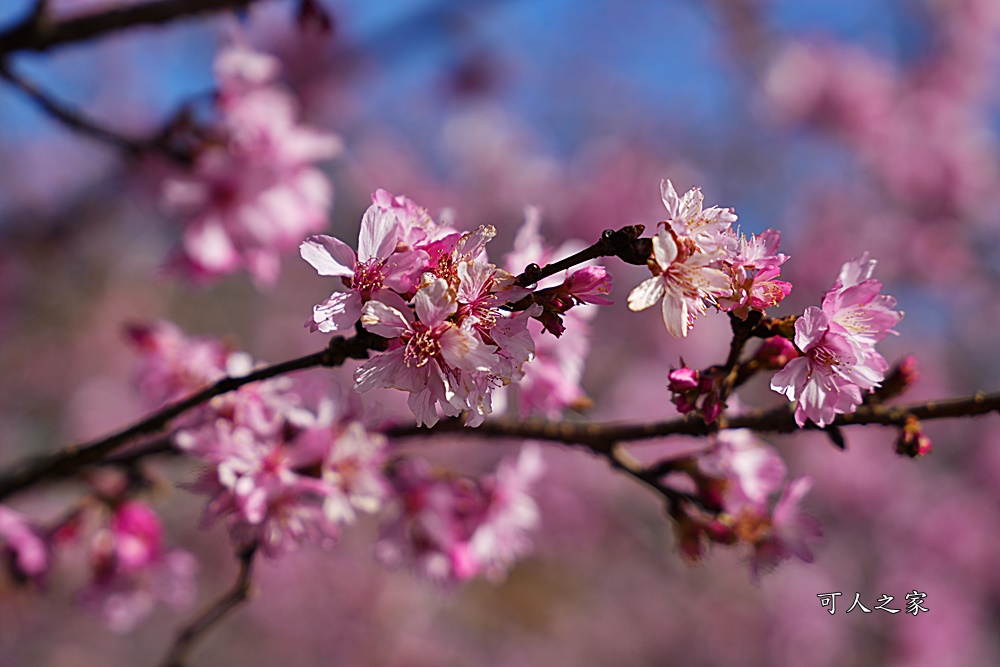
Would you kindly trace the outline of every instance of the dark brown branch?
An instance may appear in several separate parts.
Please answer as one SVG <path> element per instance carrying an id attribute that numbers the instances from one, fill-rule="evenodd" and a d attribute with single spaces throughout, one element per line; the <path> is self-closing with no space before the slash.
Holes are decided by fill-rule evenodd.
<path id="1" fill-rule="evenodd" d="M 746 428 L 761 433 L 789 433 L 800 429 L 794 421 L 794 411 L 790 405 L 767 411 L 754 411 L 736 417 L 724 418 L 713 424 L 706 424 L 699 416 L 640 424 L 594 423 L 488 420 L 478 428 L 468 429 L 462 426 L 460 420 L 444 420 L 432 428 L 398 427 L 386 432 L 391 437 L 424 437 L 448 432 L 470 437 L 497 437 L 540 440 L 582 446 L 602 455 L 610 451 L 616 443 L 651 439 L 674 435 L 704 436 L 722 429 Z M 862 405 L 854 413 L 838 415 L 833 424 L 838 427 L 873 424 L 902 427 L 909 417 L 928 420 L 974 416 L 1000 411 L 1000 393 L 978 393 L 969 397 L 900 406 Z M 807 423 L 806 429 L 818 428 L 811 423 Z"/>
<path id="2" fill-rule="evenodd" d="M 149 416 L 108 436 L 63 450 L 26 463 L 0 476 L 0 500 L 44 479 L 57 478 L 72 474 L 83 466 L 97 462 L 131 442 L 162 430 L 175 418 L 219 396 L 251 383 L 310 368 L 340 366 L 347 358 L 366 359 L 370 350 L 385 350 L 387 339 L 362 331 L 351 338 L 336 337 L 331 340 L 327 348 L 319 352 L 258 369 L 242 377 L 226 377 L 188 397 L 170 404 Z"/>
<path id="3" fill-rule="evenodd" d="M 239 554 L 240 568 L 237 578 L 230 590 L 194 619 L 179 632 L 166 658 L 162 663 L 162 667 L 183 667 L 191 650 L 199 639 L 221 621 L 250 596 L 253 565 L 258 545 L 252 544 Z"/>
<path id="4" fill-rule="evenodd" d="M 540 267 L 536 264 L 529 265 L 516 279 L 517 284 L 525 288 L 545 278 L 588 261 L 609 256 L 616 256 L 628 263 L 644 265 L 651 253 L 651 240 L 639 238 L 645 228 L 641 225 L 632 225 L 616 230 L 605 230 L 598 242 L 562 260 Z"/>
<path id="5" fill-rule="evenodd" d="M 59 21 L 54 21 L 41 4 L 42 10 L 33 12 L 22 22 L 0 34 L 0 57 L 19 51 L 45 51 L 55 47 L 99 37 L 118 31 L 135 27 L 162 24 L 197 15 L 234 9 L 243 9 L 260 0 L 160 0 L 154 2 L 118 8 Z"/>
<path id="6" fill-rule="evenodd" d="M 156 152 L 184 165 L 189 165 L 193 157 L 169 145 L 162 133 L 146 138 L 135 138 L 126 136 L 103 126 L 55 100 L 33 83 L 13 71 L 6 63 L 0 62 L 0 76 L 33 100 L 37 105 L 51 117 L 73 131 L 111 145 L 133 156 L 151 152 Z"/>

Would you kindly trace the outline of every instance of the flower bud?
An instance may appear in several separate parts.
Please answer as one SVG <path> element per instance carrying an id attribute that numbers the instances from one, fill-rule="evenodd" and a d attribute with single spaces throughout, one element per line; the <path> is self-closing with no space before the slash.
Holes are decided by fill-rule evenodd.
<path id="1" fill-rule="evenodd" d="M 777 370 L 782 369 L 790 360 L 799 356 L 798 352 L 791 341 L 781 336 L 773 336 L 764 340 L 755 355 L 755 360 L 765 369 L 770 369 Z"/>
<path id="2" fill-rule="evenodd" d="M 668 389 L 674 393 L 683 393 L 699 389 L 699 371 L 684 366 L 671 370 L 668 375 Z"/>
<path id="3" fill-rule="evenodd" d="M 933 447 L 932 441 L 922 430 L 920 422 L 916 418 L 910 417 L 900 431 L 896 444 L 896 453 L 902 456 L 907 456 L 911 458 L 920 458 L 932 451 Z"/>

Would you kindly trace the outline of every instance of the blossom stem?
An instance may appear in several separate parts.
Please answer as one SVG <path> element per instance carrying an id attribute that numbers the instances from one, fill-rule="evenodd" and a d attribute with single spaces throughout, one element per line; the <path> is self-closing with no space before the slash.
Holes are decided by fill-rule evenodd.
<path id="1" fill-rule="evenodd" d="M 608 256 L 616 256 L 628 263 L 644 265 L 651 252 L 651 240 L 639 238 L 645 228 L 641 225 L 630 225 L 617 230 L 605 230 L 598 242 L 562 260 L 540 267 L 536 264 L 530 264 L 516 279 L 517 284 L 524 287 L 534 284 L 545 278 L 588 261 Z"/>
<path id="2" fill-rule="evenodd" d="M 178 634 L 164 662 L 162 667 L 183 667 L 196 641 L 220 622 L 237 607 L 249 598 L 251 591 L 251 583 L 254 560 L 257 552 L 257 544 L 253 543 L 238 553 L 239 563 L 239 572 L 233 585 L 226 593 L 183 628 Z"/>

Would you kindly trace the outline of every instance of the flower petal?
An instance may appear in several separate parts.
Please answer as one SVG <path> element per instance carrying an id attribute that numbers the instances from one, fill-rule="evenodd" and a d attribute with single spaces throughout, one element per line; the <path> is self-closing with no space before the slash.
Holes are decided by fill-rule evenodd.
<path id="1" fill-rule="evenodd" d="M 665 290 L 664 280 L 660 277 L 652 277 L 642 282 L 630 292 L 628 299 L 628 305 L 630 310 L 637 312 L 644 310 L 652 306 L 663 297 Z"/>
<path id="2" fill-rule="evenodd" d="M 325 235 L 318 235 L 310 237 L 300 245 L 300 254 L 306 261 L 316 269 L 319 275 L 327 276 L 354 277 L 357 258 L 353 250 L 346 244 L 338 239 Z"/>

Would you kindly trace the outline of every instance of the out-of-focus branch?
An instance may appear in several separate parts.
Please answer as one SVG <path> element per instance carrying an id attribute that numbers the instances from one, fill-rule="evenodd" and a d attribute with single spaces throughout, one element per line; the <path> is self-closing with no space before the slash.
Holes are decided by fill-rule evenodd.
<path id="1" fill-rule="evenodd" d="M 370 350 L 384 350 L 387 340 L 362 330 L 352 338 L 334 337 L 324 350 L 284 362 L 260 368 L 244 376 L 224 378 L 185 399 L 170 404 L 151 415 L 110 435 L 82 445 L 72 446 L 48 456 L 30 461 L 0 476 L 0 500 L 45 479 L 62 477 L 72 474 L 83 466 L 98 462 L 127 444 L 147 435 L 161 431 L 175 418 L 209 401 L 213 398 L 235 390 L 245 385 L 300 370 L 317 367 L 332 367 L 341 365 L 347 358 L 366 359 Z"/>
<path id="2" fill-rule="evenodd" d="M 58 46 L 83 41 L 138 26 L 162 24 L 197 15 L 234 9 L 243 9 L 260 0 L 160 0 L 137 5 L 112 9 L 63 20 L 55 20 L 47 9 L 47 3 L 39 3 L 34 11 L 22 22 L 0 34 L 0 57 L 19 51 L 45 51 Z"/>
<path id="3" fill-rule="evenodd" d="M 256 542 L 239 553 L 240 570 L 231 589 L 194 619 L 179 632 L 166 658 L 162 663 L 162 667 L 183 667 L 186 663 L 188 655 L 198 640 L 213 628 L 250 596 L 253 565 L 257 549 Z"/>
<path id="4" fill-rule="evenodd" d="M 33 83 L 13 71 L 8 64 L 0 61 L 0 76 L 33 100 L 47 114 L 71 130 L 111 145 L 133 156 L 151 152 L 156 152 L 187 166 L 192 162 L 192 156 L 171 146 L 162 132 L 147 138 L 135 138 L 126 136 L 103 126 L 55 100 Z"/>

